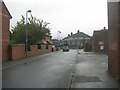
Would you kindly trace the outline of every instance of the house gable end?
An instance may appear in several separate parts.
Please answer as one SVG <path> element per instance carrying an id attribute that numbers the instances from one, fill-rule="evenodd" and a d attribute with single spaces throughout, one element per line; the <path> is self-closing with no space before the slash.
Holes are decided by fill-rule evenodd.
<path id="1" fill-rule="evenodd" d="M 10 19 L 13 17 L 11 15 L 4 2 L 2 2 L 2 14 L 7 15 L 9 18 Z"/>

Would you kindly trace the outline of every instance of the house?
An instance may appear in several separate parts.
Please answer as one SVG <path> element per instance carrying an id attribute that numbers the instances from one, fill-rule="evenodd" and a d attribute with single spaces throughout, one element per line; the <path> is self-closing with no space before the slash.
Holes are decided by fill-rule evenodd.
<path id="1" fill-rule="evenodd" d="M 108 31 L 104 26 L 104 29 L 100 30 L 95 30 L 93 34 L 92 41 L 92 50 L 95 52 L 108 52 Z"/>
<path id="2" fill-rule="evenodd" d="M 62 40 L 54 39 L 52 39 L 53 46 L 54 44 L 57 48 L 57 46 L 61 46 L 62 44 Z"/>
<path id="3" fill-rule="evenodd" d="M 120 4 L 119 0 L 114 1 L 108 0 L 108 32 L 109 36 L 108 34 L 109 40 L 109 47 L 108 62 L 108 70 L 111 75 L 119 81 L 120 81 L 120 67 L 119 69 L 120 63 L 120 21 L 119 23 L 120 19 Z"/>
<path id="4" fill-rule="evenodd" d="M 0 14 L 2 18 L 2 60 L 5 61 L 8 59 L 7 49 L 10 41 L 10 31 L 9 33 L 10 25 L 10 20 L 12 17 L 4 2 L 2 2 L 2 12 L 0 12 Z"/>
<path id="5" fill-rule="evenodd" d="M 60 45 L 59 40 L 57 39 L 52 39 L 52 41 L 53 45 L 57 46 Z"/>
<path id="6" fill-rule="evenodd" d="M 68 47 L 75 48 L 83 48 L 85 43 L 86 42 L 90 41 L 91 37 L 88 35 L 82 32 L 81 33 L 78 29 L 77 33 L 73 34 L 71 31 L 71 36 L 69 33 L 68 36 L 63 39 L 62 42 L 63 44 L 67 44 L 70 46 Z"/>
<path id="7" fill-rule="evenodd" d="M 38 41 L 38 45 L 51 45 L 52 43 L 52 36 L 50 34 L 46 33 L 47 34 L 43 36 L 43 38 L 39 43 Z"/>
<path id="8" fill-rule="evenodd" d="M 46 34 L 43 39 L 43 40 L 47 42 L 47 44 L 52 44 L 52 36 L 50 34 L 46 33 Z"/>

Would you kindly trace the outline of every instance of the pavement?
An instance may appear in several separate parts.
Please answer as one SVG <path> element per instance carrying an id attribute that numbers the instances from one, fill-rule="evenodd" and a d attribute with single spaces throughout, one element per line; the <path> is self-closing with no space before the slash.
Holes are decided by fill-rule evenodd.
<path id="1" fill-rule="evenodd" d="M 26 60 L 26 58 L 12 61 L 12 60 L 7 61 L 2 63 L 2 68 L 0 68 L 0 70 L 2 70 L 14 67 L 20 65 L 29 63 L 35 60 L 34 59 L 34 58 L 37 59 L 41 57 L 47 56 L 56 52 L 51 52 L 53 53 L 49 53 L 45 54 L 32 57 L 28 57 Z"/>
<path id="2" fill-rule="evenodd" d="M 87 53 L 82 51 L 81 49 L 78 53 L 78 57 L 76 63 L 74 71 L 74 76 L 73 81 L 72 88 L 118 88 L 118 82 L 110 76 L 111 75 L 107 72 L 108 70 L 108 56 L 104 54 L 98 54 L 91 52 L 88 53 L 87 51 Z"/>

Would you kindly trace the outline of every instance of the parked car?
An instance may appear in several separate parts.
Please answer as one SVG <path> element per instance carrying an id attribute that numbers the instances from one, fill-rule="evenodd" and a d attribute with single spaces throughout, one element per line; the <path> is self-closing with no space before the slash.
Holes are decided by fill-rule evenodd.
<path id="1" fill-rule="evenodd" d="M 69 47 L 67 46 L 63 46 L 63 51 L 69 51 Z"/>

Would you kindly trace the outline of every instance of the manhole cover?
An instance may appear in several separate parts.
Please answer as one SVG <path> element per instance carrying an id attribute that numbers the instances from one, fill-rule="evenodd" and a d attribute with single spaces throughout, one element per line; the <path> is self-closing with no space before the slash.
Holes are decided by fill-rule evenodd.
<path id="1" fill-rule="evenodd" d="M 75 79 L 75 81 L 80 83 L 91 82 L 101 82 L 101 81 L 99 77 L 87 76 L 76 76 Z"/>

